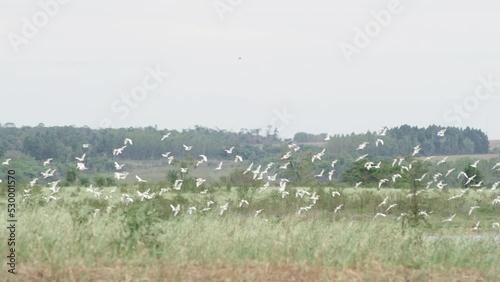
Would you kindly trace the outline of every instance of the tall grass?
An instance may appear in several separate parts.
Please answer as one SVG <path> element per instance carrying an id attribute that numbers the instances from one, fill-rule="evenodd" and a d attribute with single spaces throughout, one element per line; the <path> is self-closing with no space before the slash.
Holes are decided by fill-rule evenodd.
<path id="1" fill-rule="evenodd" d="M 276 191 L 239 191 L 235 188 L 229 193 L 224 190 L 216 190 L 207 195 L 195 193 L 169 192 L 160 197 L 128 204 L 120 203 L 118 194 L 107 200 L 103 198 L 110 190 L 104 192 L 102 198 L 96 198 L 84 191 L 76 193 L 76 188 L 71 187 L 61 192 L 60 199 L 48 203 L 41 199 L 42 192 L 23 202 L 18 213 L 19 273 L 25 277 L 35 276 L 46 281 L 71 281 L 70 273 L 76 269 L 110 269 L 117 269 L 138 279 L 143 275 L 162 282 L 164 273 L 158 267 L 156 272 L 149 268 L 165 265 L 179 272 L 168 272 L 171 279 L 183 277 L 183 270 L 197 265 L 214 269 L 224 267 L 242 268 L 251 265 L 283 266 L 326 269 L 320 278 L 328 280 L 328 269 L 344 270 L 353 269 L 370 271 L 379 267 L 386 270 L 405 269 L 422 273 L 436 271 L 474 270 L 478 276 L 490 280 L 500 280 L 500 249 L 494 236 L 500 236 L 498 229 L 478 240 L 470 229 L 475 221 L 499 221 L 499 207 L 490 203 L 499 193 L 488 191 L 481 193 L 471 192 L 456 200 L 447 199 L 457 191 L 427 191 L 421 195 L 422 208 L 433 214 L 428 218 L 431 227 L 419 227 L 418 232 L 412 228 L 402 236 L 400 222 L 396 218 L 410 208 L 408 192 L 389 189 L 380 191 L 345 189 L 341 191 L 341 196 L 331 197 L 331 189 L 315 189 L 320 198 L 316 205 L 308 212 L 297 214 L 298 208 L 312 203 L 308 197 L 296 198 L 292 188 L 289 195 L 283 199 Z M 390 203 L 399 203 L 385 218 L 373 218 L 375 212 L 385 212 L 386 207 L 377 207 L 387 195 Z M 214 201 L 213 209 L 204 213 L 199 212 L 209 199 Z M 170 205 L 181 203 L 181 212 L 177 217 L 173 216 Z M 453 213 L 459 214 L 454 222 L 448 224 L 441 221 Z M 238 208 L 240 197 L 245 197 L 250 203 L 249 207 Z M 229 209 L 220 217 L 218 207 L 229 201 Z M 198 212 L 192 215 L 186 214 L 187 206 L 198 206 Z M 472 216 L 467 215 L 469 206 L 482 205 Z M 425 234 L 421 244 L 415 244 L 417 234 Z M 7 253 L 7 244 L 0 244 L 0 253 Z M 337 213 L 333 213 L 333 209 L 341 203 L 345 206 Z M 253 217 L 257 209 L 264 209 L 259 216 Z M 115 206 L 108 214 L 105 209 L 111 205 Z M 113 280 L 115 276 L 105 276 L 104 280 Z M 76 281 L 84 280 L 83 277 L 72 277 Z M 131 195 L 137 188 L 129 187 Z M 94 217 L 95 209 L 100 210 Z"/>

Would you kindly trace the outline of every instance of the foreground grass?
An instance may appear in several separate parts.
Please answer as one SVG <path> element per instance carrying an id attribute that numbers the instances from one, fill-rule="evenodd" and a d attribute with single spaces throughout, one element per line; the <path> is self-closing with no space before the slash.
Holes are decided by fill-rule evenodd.
<path id="1" fill-rule="evenodd" d="M 473 237 L 479 233 L 470 230 L 470 223 L 476 220 L 498 220 L 498 212 L 494 206 L 485 206 L 470 219 L 466 216 L 469 205 L 482 201 L 487 202 L 496 194 L 468 195 L 458 203 L 447 201 L 449 195 L 430 195 L 424 199 L 424 204 L 431 199 L 441 204 L 428 203 L 428 208 L 437 208 L 429 219 L 432 228 L 407 229 L 403 236 L 401 222 L 395 219 L 404 208 L 405 192 L 393 190 L 379 191 L 342 191 L 342 197 L 327 197 L 327 192 L 323 193 L 313 210 L 297 215 L 297 206 L 303 206 L 308 200 L 292 197 L 283 199 L 273 196 L 273 192 L 260 193 L 248 191 L 244 196 L 237 192 L 217 191 L 198 200 L 199 194 L 179 193 L 127 205 L 119 203 L 119 195 L 107 200 L 94 198 L 74 188 L 62 192 L 59 200 L 47 203 L 38 195 L 23 203 L 18 213 L 18 274 L 13 281 L 262 281 L 354 281 L 461 280 L 483 280 L 494 281 L 500 279 L 500 254 L 498 229 L 487 228 L 480 239 Z M 394 202 L 400 201 L 398 210 L 384 218 L 373 218 L 379 203 L 388 194 Z M 217 202 L 212 211 L 186 215 L 187 205 L 203 206 L 208 198 Z M 183 203 L 182 214 L 173 218 L 169 203 Z M 245 208 L 237 208 L 237 200 L 243 196 L 250 200 L 251 205 Z M 442 218 L 458 212 L 456 221 L 449 225 L 442 223 Z M 227 212 L 220 217 L 218 207 L 226 202 L 232 203 Z M 331 209 L 343 201 L 347 208 L 335 214 Z M 0 253 L 7 253 L 7 244 L 0 244 Z M 254 217 L 255 209 L 265 209 L 258 217 Z M 104 211 L 111 203 L 116 207 L 108 213 Z M 0 275 L 0 282 L 13 277 Z M 95 208 L 102 211 L 93 216 Z"/>

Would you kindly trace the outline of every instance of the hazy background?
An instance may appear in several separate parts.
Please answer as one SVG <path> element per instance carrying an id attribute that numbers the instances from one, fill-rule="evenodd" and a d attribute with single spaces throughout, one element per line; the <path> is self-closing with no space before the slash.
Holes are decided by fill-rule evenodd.
<path id="1" fill-rule="evenodd" d="M 479 82 L 478 77 L 492 75 L 500 82 L 500 3 L 496 1 L 400 1 L 403 11 L 393 17 L 389 24 L 349 64 L 339 47 L 342 41 L 352 45 L 356 27 L 363 28 L 373 18 L 370 12 L 385 9 L 390 1 L 299 1 L 295 0 L 257 1 L 243 0 L 221 19 L 213 7 L 214 1 L 118 1 L 74 0 L 61 6 L 57 14 L 16 54 L 8 38 L 10 32 L 21 34 L 23 16 L 30 19 L 41 9 L 37 1 L 16 1 L 0 0 L 0 123 L 12 122 L 18 125 L 69 125 L 98 127 L 103 119 L 109 119 L 115 127 L 156 125 L 160 128 L 179 129 L 200 125 L 237 131 L 241 128 L 262 128 L 277 118 L 276 112 L 285 110 L 294 117 L 285 123 L 277 119 L 281 136 L 291 137 L 296 131 L 340 133 L 362 132 L 404 124 L 423 126 L 434 124 L 445 126 L 457 125 L 443 117 L 444 113 L 472 95 Z M 125 117 L 112 110 L 112 103 L 141 83 L 149 67 L 157 66 L 171 75 L 142 102 Z M 467 118 L 462 118 L 463 125 L 482 129 L 493 139 L 500 139 L 498 120 L 500 109 L 500 87 Z"/>

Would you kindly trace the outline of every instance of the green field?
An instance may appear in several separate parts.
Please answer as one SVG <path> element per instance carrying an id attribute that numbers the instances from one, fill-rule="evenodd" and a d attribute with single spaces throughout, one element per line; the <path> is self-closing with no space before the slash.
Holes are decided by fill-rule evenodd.
<path id="1" fill-rule="evenodd" d="M 2 275 L 0 281 L 406 281 L 476 281 L 481 280 L 494 281 L 500 279 L 500 247 L 500 229 L 492 226 L 493 222 L 500 222 L 500 205 L 491 203 L 500 193 L 487 190 L 480 192 L 469 190 L 460 198 L 448 200 L 451 196 L 460 194 L 461 189 L 426 190 L 408 198 L 409 190 L 376 189 L 287 188 L 289 194 L 283 198 L 273 186 L 260 193 L 258 188 L 212 188 L 204 195 L 197 192 L 171 190 L 159 196 L 160 186 L 150 185 L 140 187 L 104 188 L 99 198 L 83 187 L 65 187 L 53 195 L 58 199 L 47 202 L 44 198 L 51 194 L 47 187 L 34 187 L 27 198 L 19 189 L 17 220 L 17 276 Z M 425 211 L 430 216 L 421 216 L 416 227 L 410 227 L 412 210 L 416 206 L 419 211 Z M 296 192 L 301 189 L 319 195 L 316 205 L 308 195 L 296 197 Z M 136 191 L 148 191 L 155 193 L 152 199 L 140 200 Z M 123 193 L 128 193 L 135 201 L 129 204 L 120 201 Z M 180 213 L 174 217 L 170 204 L 180 206 Z M 0 250 L 2 254 L 8 253 L 7 244 L 1 243 Z M 4 192 L 1 197 L 1 208 L 5 210 L 6 200 Z M 221 216 L 219 207 L 227 203 L 228 208 Z M 239 207 L 240 199 L 246 199 L 250 204 Z M 453 214 L 457 214 L 452 222 L 442 222 Z M 299 208 L 312 205 L 309 211 L 305 210 L 298 214 Z M 188 208 L 195 206 L 198 210 L 188 215 Z M 2 222 L 6 222 L 6 212 L 0 214 Z M 470 214 L 470 206 L 481 206 Z M 471 230 L 479 220 L 479 230 Z M 210 210 L 202 211 L 213 200 Z M 391 203 L 397 205 L 385 212 Z M 332 196 L 331 191 L 337 191 L 340 195 Z M 373 217 L 380 212 L 387 216 Z M 403 213 L 408 213 L 406 217 L 397 218 Z M 379 206 L 387 196 L 386 204 Z M 256 211 L 262 209 L 261 213 L 255 217 Z M 334 209 L 343 205 L 335 214 Z"/>

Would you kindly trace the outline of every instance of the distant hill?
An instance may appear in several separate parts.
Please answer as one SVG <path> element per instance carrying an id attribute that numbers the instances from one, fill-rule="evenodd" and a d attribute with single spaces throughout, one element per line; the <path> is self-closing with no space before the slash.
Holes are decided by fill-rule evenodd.
<path id="1" fill-rule="evenodd" d="M 489 140 L 489 148 L 491 149 L 500 148 L 500 140 Z"/>

